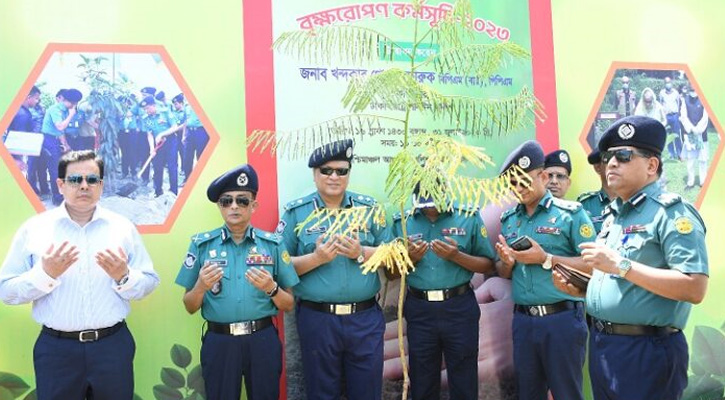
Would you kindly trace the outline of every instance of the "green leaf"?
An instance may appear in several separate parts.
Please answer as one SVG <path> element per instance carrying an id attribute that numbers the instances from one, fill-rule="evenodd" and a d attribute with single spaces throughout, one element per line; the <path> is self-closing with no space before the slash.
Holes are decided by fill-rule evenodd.
<path id="1" fill-rule="evenodd" d="M 181 392 L 177 389 L 169 387 L 165 385 L 154 385 L 153 390 L 154 397 L 158 400 L 183 400 L 183 396 Z"/>
<path id="2" fill-rule="evenodd" d="M 205 397 L 203 396 L 199 393 L 195 391 L 187 397 L 186 398 L 185 400 L 205 400 Z"/>
<path id="3" fill-rule="evenodd" d="M 183 388 L 186 382 L 184 376 L 180 372 L 175 369 L 166 367 L 162 369 L 160 374 L 162 382 L 166 385 L 173 388 Z"/>
<path id="4" fill-rule="evenodd" d="M 172 361 L 177 367 L 182 368 L 186 368 L 191 362 L 191 352 L 185 347 L 179 344 L 174 344 L 172 347 L 170 352 Z"/>
<path id="5" fill-rule="evenodd" d="M 723 387 L 723 383 L 714 378 L 707 376 L 693 375 L 689 377 L 688 385 L 683 394 L 683 400 L 722 400 L 725 393 L 725 388 Z"/>
<path id="6" fill-rule="evenodd" d="M 143 400 L 143 398 L 139 395 L 135 393 L 134 392 L 133 400 Z"/>
<path id="7" fill-rule="evenodd" d="M 721 377 L 725 376 L 725 335 L 717 329 L 706 326 L 696 326 L 693 334 L 691 367 L 693 372 L 697 375 L 712 375 Z"/>
<path id="8" fill-rule="evenodd" d="M 37 400 L 37 394 L 35 389 L 34 389 L 26 395 L 23 400 Z M 139 398 L 139 400 L 143 400 L 141 399 Z"/>
<path id="9" fill-rule="evenodd" d="M 201 367 L 200 365 L 196 365 L 189 373 L 187 379 L 188 387 L 196 391 L 203 393 L 204 389 L 204 384 Z"/>
<path id="10" fill-rule="evenodd" d="M 27 384 L 18 376 L 8 372 L 0 372 L 0 388 L 4 388 L 12 394 L 14 399 L 18 397 L 27 391 L 31 387 Z"/>
<path id="11" fill-rule="evenodd" d="M 0 400 L 13 400 L 16 398 L 15 397 L 11 391 L 3 387 L 0 387 Z"/>

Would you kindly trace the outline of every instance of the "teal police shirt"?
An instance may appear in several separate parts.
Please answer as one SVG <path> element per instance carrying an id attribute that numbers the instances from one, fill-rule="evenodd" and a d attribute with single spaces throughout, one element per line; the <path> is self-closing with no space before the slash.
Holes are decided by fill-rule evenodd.
<path id="1" fill-rule="evenodd" d="M 380 289 L 380 281 L 377 273 L 362 274 L 359 262 L 339 254 L 331 262 L 323 264 L 301 276 L 300 282 L 295 288 L 295 295 L 301 299 L 316 302 L 345 303 L 363 301 L 374 297 Z M 309 216 L 316 209 L 326 207 L 317 191 L 309 195 L 291 202 L 284 206 L 284 214 L 275 232 L 282 237 L 285 245 L 292 256 L 302 256 L 314 252 L 318 237 L 325 234 L 332 221 L 323 222 L 320 226 L 312 228 L 315 221 L 309 222 L 296 233 L 295 228 Z M 377 224 L 373 221 L 367 221 L 365 230 L 358 233 L 362 246 L 378 246 L 383 238 L 384 225 Z M 352 192 L 346 191 L 340 208 L 346 208 L 354 206 L 370 207 L 376 204 L 373 198 Z"/>
<path id="2" fill-rule="evenodd" d="M 582 204 L 582 206 L 589 216 L 595 228 L 596 233 L 600 233 L 602 224 L 608 215 L 606 206 L 611 202 L 604 190 L 600 189 L 599 191 L 592 191 L 581 194 L 576 200 Z"/>
<path id="3" fill-rule="evenodd" d="M 541 245 L 543 250 L 554 255 L 568 257 L 576 257 L 580 255 L 579 244 L 595 240 L 594 228 L 590 219 L 580 203 L 554 198 L 548 190 L 546 194 L 540 201 L 532 216 L 528 216 L 524 205 L 520 204 L 504 212 L 501 217 L 501 233 L 509 245 L 521 236 L 529 236 Z M 519 305 L 545 305 L 567 300 L 582 301 L 582 298 L 574 297 L 559 291 L 553 284 L 550 270 L 544 270 L 540 264 L 524 264 L 517 262 L 512 270 L 513 302 Z"/>
<path id="4" fill-rule="evenodd" d="M 144 117 L 142 121 L 143 125 L 143 130 L 146 131 L 151 132 L 154 138 L 155 138 L 161 133 L 169 129 L 174 125 L 176 120 L 171 114 L 168 110 L 164 111 L 157 111 L 154 115 L 148 114 Z"/>
<path id="5" fill-rule="evenodd" d="M 202 124 L 198 116 L 190 105 L 185 106 L 185 114 L 186 118 L 185 120 L 187 123 L 187 127 L 193 128 L 197 128 L 202 127 Z"/>
<path id="6" fill-rule="evenodd" d="M 270 298 L 246 279 L 245 274 L 250 267 L 255 267 L 269 271 L 281 288 L 289 288 L 295 286 L 299 281 L 289 256 L 279 238 L 272 234 L 249 226 L 243 240 L 240 244 L 235 243 L 226 227 L 222 227 L 208 232 L 196 234 L 192 237 L 188 252 L 176 279 L 176 283 L 191 291 L 197 281 L 200 269 L 206 262 L 215 263 L 222 267 L 224 274 L 221 280 L 205 293 L 201 308 L 203 319 L 220 323 L 228 323 L 254 320 L 278 314 L 278 310 Z"/>
<path id="7" fill-rule="evenodd" d="M 406 225 L 408 239 L 413 242 L 421 240 L 429 243 L 436 239 L 446 242 L 444 238 L 449 237 L 457 242 L 459 251 L 474 256 L 485 257 L 496 261 L 496 254 L 488 238 L 488 233 L 478 210 L 462 207 L 455 205 L 451 211 L 441 213 L 435 222 L 431 222 L 419 208 L 408 214 Z M 453 288 L 469 282 L 473 276 L 472 272 L 451 261 L 440 258 L 429 248 L 423 257 L 415 266 L 415 270 L 411 271 L 407 279 L 410 286 L 420 290 L 432 290 Z M 403 236 L 401 214 L 394 215 L 392 227 L 392 238 Z"/>
<path id="8" fill-rule="evenodd" d="M 69 116 L 69 111 L 62 102 L 58 102 L 49 107 L 44 117 L 41 129 L 42 133 L 58 137 L 63 135 L 64 132 L 56 128 L 56 124 L 57 124 L 65 120 Z"/>
<path id="9" fill-rule="evenodd" d="M 657 182 L 647 186 L 625 203 L 618 199 L 610 205 L 612 215 L 607 218 L 597 240 L 618 251 L 624 257 L 653 268 L 673 269 L 689 274 L 708 274 L 708 260 L 705 242 L 705 226 L 698 212 L 678 195 L 662 191 Z M 587 290 L 587 312 L 594 317 L 615 323 L 660 326 L 669 326 L 681 329 L 685 326 L 691 307 L 691 303 L 672 300 L 659 296 L 615 275 L 595 270 Z"/>

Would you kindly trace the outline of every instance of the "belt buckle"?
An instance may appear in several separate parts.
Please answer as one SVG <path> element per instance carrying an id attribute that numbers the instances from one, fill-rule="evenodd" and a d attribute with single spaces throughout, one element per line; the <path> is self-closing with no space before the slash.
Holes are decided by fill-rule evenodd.
<path id="1" fill-rule="evenodd" d="M 88 330 L 86 331 L 81 331 L 79 334 L 79 341 L 84 343 L 85 342 L 90 342 L 97 341 L 99 337 L 99 334 L 97 330 Z"/>
<path id="2" fill-rule="evenodd" d="M 444 291 L 442 290 L 431 290 L 425 292 L 426 294 L 426 298 L 428 301 L 435 302 L 439 302 L 444 301 Z"/>
<path id="3" fill-rule="evenodd" d="M 600 332 L 604 332 L 605 330 L 605 324 L 600 320 L 596 320 L 595 324 L 595 328 Z"/>
<path id="4" fill-rule="evenodd" d="M 251 330 L 251 324 L 246 322 L 236 322 L 238 323 L 233 323 L 229 324 L 229 326 L 230 334 L 234 336 L 247 335 L 252 333 Z"/>
<path id="5" fill-rule="evenodd" d="M 544 307 L 539 305 L 531 305 L 533 306 L 529 306 L 529 313 L 534 316 L 544 316 L 546 315 L 546 311 Z"/>
<path id="6" fill-rule="evenodd" d="M 352 314 L 352 304 L 335 304 L 333 310 L 335 315 L 348 315 Z"/>

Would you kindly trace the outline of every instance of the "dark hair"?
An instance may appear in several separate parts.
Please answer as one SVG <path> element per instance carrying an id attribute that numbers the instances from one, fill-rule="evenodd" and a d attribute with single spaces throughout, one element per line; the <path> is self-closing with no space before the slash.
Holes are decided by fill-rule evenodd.
<path id="1" fill-rule="evenodd" d="M 93 150 L 82 150 L 78 151 L 71 151 L 65 154 L 60 158 L 58 166 L 58 177 L 64 180 L 66 176 L 67 166 L 72 163 L 80 162 L 90 160 L 95 161 L 98 166 L 101 179 L 104 177 L 104 164 L 103 159 L 98 156 Z"/>
<path id="2" fill-rule="evenodd" d="M 28 97 L 29 97 L 36 94 L 40 94 L 40 91 L 37 86 L 33 86 L 30 91 Z"/>
<path id="3" fill-rule="evenodd" d="M 657 174 L 660 177 L 663 171 L 663 165 L 661 157 L 661 155 L 654 152 L 650 150 L 642 149 L 638 148 L 637 150 L 640 154 L 646 158 L 657 158 L 658 162 L 658 165 Z"/>

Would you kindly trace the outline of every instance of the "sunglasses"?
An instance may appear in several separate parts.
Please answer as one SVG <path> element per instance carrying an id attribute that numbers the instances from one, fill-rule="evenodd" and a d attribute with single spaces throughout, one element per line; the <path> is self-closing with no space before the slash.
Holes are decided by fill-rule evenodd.
<path id="1" fill-rule="evenodd" d="M 102 180 L 100 176 L 96 174 L 90 174 L 85 176 L 78 174 L 73 174 L 66 177 L 64 181 L 74 187 L 80 186 L 83 183 L 84 179 L 88 186 L 95 186 L 99 184 Z"/>
<path id="2" fill-rule="evenodd" d="M 565 175 L 567 174 L 557 173 L 549 173 L 548 175 L 551 180 L 563 181 L 568 180 L 569 180 L 569 176 Z"/>
<path id="3" fill-rule="evenodd" d="M 319 170 L 321 174 L 326 176 L 330 176 L 334 173 L 335 173 L 339 176 L 345 176 L 349 174 L 350 168 L 337 168 L 323 167 Z"/>
<path id="4" fill-rule="evenodd" d="M 219 205 L 223 208 L 227 208 L 231 206 L 235 201 L 238 206 L 245 208 L 249 206 L 252 200 L 247 197 L 241 196 L 234 197 L 230 196 L 221 196 L 218 201 Z"/>
<path id="5" fill-rule="evenodd" d="M 633 150 L 625 149 L 621 149 L 613 151 L 605 151 L 601 153 L 601 157 L 602 163 L 607 164 L 612 158 L 616 158 L 617 161 L 621 163 L 627 163 L 632 160 L 633 156 L 637 156 L 646 158 L 648 157 Z"/>

